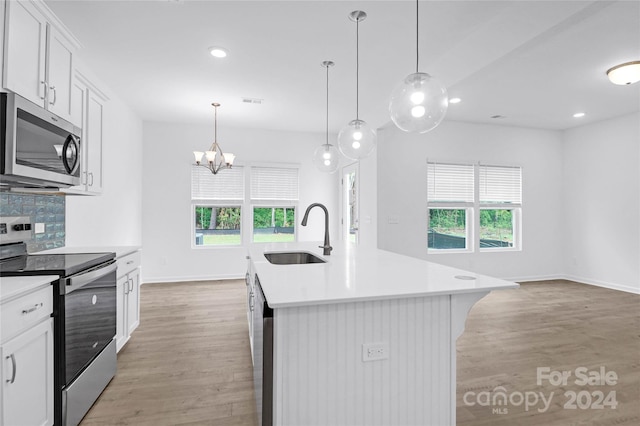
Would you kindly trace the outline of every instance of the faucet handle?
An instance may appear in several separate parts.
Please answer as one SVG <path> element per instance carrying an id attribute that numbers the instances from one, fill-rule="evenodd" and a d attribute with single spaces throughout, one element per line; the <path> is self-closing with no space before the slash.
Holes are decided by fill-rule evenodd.
<path id="1" fill-rule="evenodd" d="M 330 255 L 330 253 L 333 249 L 333 247 L 329 245 L 325 245 L 321 246 L 317 246 L 320 248 L 323 248 L 323 255 Z"/>

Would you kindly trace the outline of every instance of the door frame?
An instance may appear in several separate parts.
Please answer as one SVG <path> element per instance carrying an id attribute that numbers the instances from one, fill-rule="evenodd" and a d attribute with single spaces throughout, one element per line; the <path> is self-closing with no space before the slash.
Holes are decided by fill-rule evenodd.
<path id="1" fill-rule="evenodd" d="M 349 228 L 348 195 L 347 188 L 345 184 L 345 176 L 351 173 L 355 173 L 355 187 L 356 193 L 355 197 L 356 199 L 355 204 L 356 228 L 357 230 L 354 244 L 359 244 L 359 227 L 360 184 L 359 179 L 360 173 L 359 166 L 359 162 L 355 162 L 342 167 L 341 172 L 341 180 L 340 178 L 341 185 L 340 189 L 341 211 L 341 230 L 342 240 L 346 242 L 349 238 Z"/>

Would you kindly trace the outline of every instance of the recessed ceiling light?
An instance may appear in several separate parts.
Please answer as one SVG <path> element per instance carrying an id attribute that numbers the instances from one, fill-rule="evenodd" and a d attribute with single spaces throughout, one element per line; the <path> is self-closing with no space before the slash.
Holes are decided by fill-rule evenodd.
<path id="1" fill-rule="evenodd" d="M 576 118 L 580 118 L 585 116 L 585 113 L 583 112 L 578 112 L 572 115 L 574 116 L 572 117 Z"/>
<path id="2" fill-rule="evenodd" d="M 635 83 L 640 81 L 640 61 L 632 61 L 615 66 L 607 70 L 607 74 L 611 82 L 618 85 L 626 85 Z"/>
<path id="3" fill-rule="evenodd" d="M 228 52 L 227 50 L 221 47 L 214 46 L 209 48 L 209 51 L 211 55 L 217 58 L 223 58 L 227 56 Z"/>
<path id="4" fill-rule="evenodd" d="M 461 98 L 455 97 L 456 98 L 451 98 L 449 99 L 449 103 L 454 104 L 460 103 L 461 102 Z"/>

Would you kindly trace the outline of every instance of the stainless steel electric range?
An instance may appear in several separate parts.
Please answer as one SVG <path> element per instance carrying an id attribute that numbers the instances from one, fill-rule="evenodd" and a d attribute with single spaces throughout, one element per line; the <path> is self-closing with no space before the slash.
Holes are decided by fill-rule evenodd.
<path id="1" fill-rule="evenodd" d="M 59 279 L 53 283 L 54 299 L 54 411 L 55 425 L 77 425 L 116 373 L 116 346 L 114 338 L 116 331 L 116 272 L 115 253 L 67 254 L 27 254 L 25 242 L 0 244 L 0 276 L 58 275 Z"/>

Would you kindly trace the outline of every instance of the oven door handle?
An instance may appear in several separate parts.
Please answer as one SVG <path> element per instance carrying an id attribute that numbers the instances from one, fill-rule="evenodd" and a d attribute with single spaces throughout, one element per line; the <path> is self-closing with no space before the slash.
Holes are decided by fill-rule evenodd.
<path id="1" fill-rule="evenodd" d="M 114 271 L 117 269 L 117 265 L 114 260 L 105 266 L 103 265 L 90 270 L 86 272 L 75 275 L 66 279 L 66 285 L 61 287 L 61 291 L 64 294 L 68 294 L 84 286 L 89 283 Z"/>

